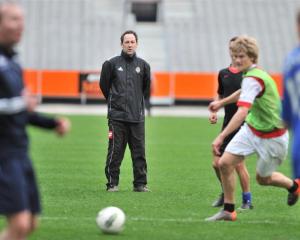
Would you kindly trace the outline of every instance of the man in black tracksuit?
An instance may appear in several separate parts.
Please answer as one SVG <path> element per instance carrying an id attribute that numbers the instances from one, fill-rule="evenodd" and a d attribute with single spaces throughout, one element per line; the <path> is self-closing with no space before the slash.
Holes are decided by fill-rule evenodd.
<path id="1" fill-rule="evenodd" d="M 133 186 L 133 190 L 137 192 L 145 192 L 149 191 L 147 187 L 147 165 L 145 155 L 145 132 L 144 99 L 150 95 L 150 67 L 148 63 L 142 59 L 137 57 L 135 52 L 138 40 L 137 35 L 134 31 L 127 31 L 122 34 L 121 39 L 122 52 L 121 55 L 104 62 L 101 73 L 100 83 L 100 87 L 108 103 L 108 109 L 109 143 L 105 171 L 107 179 L 107 191 L 114 192 L 118 191 L 120 169 L 127 143 L 129 146 L 133 163 L 133 173 L 134 177 Z"/>

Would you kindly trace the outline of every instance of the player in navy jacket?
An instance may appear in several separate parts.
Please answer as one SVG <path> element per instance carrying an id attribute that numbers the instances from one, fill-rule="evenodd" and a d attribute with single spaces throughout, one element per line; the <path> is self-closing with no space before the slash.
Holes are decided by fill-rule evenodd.
<path id="1" fill-rule="evenodd" d="M 58 134 L 63 135 L 69 130 L 69 123 L 67 119 L 60 118 L 56 119 L 42 116 L 34 112 L 37 102 L 25 89 L 23 84 L 22 69 L 17 61 L 16 54 L 13 49 L 14 45 L 20 41 L 22 34 L 24 21 L 22 8 L 15 3 L 6 1 L 0 5 L 0 214 L 5 215 L 7 219 L 7 226 L 0 234 L 0 239 L 25 239 L 37 227 L 37 217 L 40 211 L 40 203 L 38 190 L 32 165 L 28 152 L 29 141 L 26 131 L 26 125 L 32 125 L 48 129 L 54 129 Z"/>

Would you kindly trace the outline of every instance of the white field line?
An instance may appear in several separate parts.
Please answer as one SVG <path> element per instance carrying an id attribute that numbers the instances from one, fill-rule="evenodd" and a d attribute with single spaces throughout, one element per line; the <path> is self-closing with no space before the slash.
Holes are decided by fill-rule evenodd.
<path id="1" fill-rule="evenodd" d="M 210 223 L 212 222 L 207 222 L 203 219 L 187 218 L 156 218 L 136 217 L 130 217 L 126 219 L 128 220 L 126 221 L 141 222 L 158 222 L 165 223 L 169 222 L 184 223 L 202 223 L 200 222 L 212 224 Z M 249 224 L 255 224 L 253 225 L 260 224 L 281 225 L 282 225 L 282 222 L 278 221 L 270 220 L 250 220 L 248 221 L 244 219 L 241 221 L 237 220 L 237 222 Z M 78 221 L 78 218 L 72 217 L 49 217 L 45 216 L 40 218 L 43 220 L 50 221 L 70 221 L 74 220 Z M 90 221 L 94 219 L 91 217 L 82 217 L 81 216 L 80 221 Z M 285 222 L 285 224 L 290 225 L 297 225 L 298 227 L 298 223 L 293 221 L 288 221 L 290 222 Z"/>
<path id="2" fill-rule="evenodd" d="M 91 105 L 69 104 L 41 104 L 37 109 L 37 111 L 45 113 L 57 114 L 66 115 L 91 115 L 106 116 L 107 112 L 107 108 L 106 105 Z M 154 106 L 151 111 L 152 116 L 163 116 L 186 117 L 209 117 L 209 112 L 206 106 L 174 106 L 168 107 Z M 223 110 L 219 110 L 219 115 L 220 117 L 224 115 Z"/>

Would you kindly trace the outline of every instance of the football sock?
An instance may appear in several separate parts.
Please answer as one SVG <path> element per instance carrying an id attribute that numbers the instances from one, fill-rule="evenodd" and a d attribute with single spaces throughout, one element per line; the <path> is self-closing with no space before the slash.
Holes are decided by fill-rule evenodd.
<path id="1" fill-rule="evenodd" d="M 224 211 L 233 212 L 234 212 L 235 208 L 235 204 L 225 203 L 224 204 Z"/>
<path id="2" fill-rule="evenodd" d="M 297 182 L 293 181 L 293 186 L 290 188 L 288 190 L 289 193 L 293 193 L 298 189 L 298 185 Z"/>
<path id="3" fill-rule="evenodd" d="M 252 199 L 251 192 L 244 192 L 243 191 L 242 196 L 243 203 L 251 203 Z"/>

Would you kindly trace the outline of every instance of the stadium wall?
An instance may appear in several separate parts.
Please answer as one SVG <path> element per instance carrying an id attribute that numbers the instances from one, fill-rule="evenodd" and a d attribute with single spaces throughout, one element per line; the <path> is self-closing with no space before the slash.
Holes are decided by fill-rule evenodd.
<path id="1" fill-rule="evenodd" d="M 247 34 L 257 38 L 260 46 L 260 54 L 259 65 L 272 74 L 281 93 L 281 74 L 283 61 L 285 56 L 297 43 L 297 37 L 295 29 L 295 13 L 300 5 L 300 0 L 163 0 L 42 0 L 20 0 L 24 6 L 26 14 L 26 26 L 23 40 L 19 46 L 20 61 L 26 70 L 24 74 L 27 86 L 42 99 L 47 98 L 67 98 L 80 99 L 82 103 L 90 99 L 103 100 L 98 84 L 101 65 L 104 61 L 120 53 L 120 34 L 127 29 L 134 29 L 139 35 L 139 42 L 138 55 L 149 62 L 153 73 L 152 96 L 151 101 L 155 104 L 171 104 L 178 100 L 204 101 L 213 99 L 217 86 L 217 71 L 227 66 L 230 61 L 228 50 L 228 41 L 231 37 L 241 34 Z M 158 2 L 157 22 L 139 22 L 131 10 L 132 2 Z"/>
<path id="2" fill-rule="evenodd" d="M 39 96 L 41 100 L 44 98 L 69 98 L 78 99 L 83 103 L 90 99 L 103 100 L 104 98 L 99 87 L 99 79 L 100 73 L 96 71 L 63 71 L 26 69 L 24 72 L 24 77 L 26 86 L 30 91 Z M 217 73 L 193 72 L 155 72 L 152 78 L 151 101 L 154 104 L 173 104 L 176 100 L 185 101 L 203 101 L 212 100 L 216 94 L 217 86 Z M 274 73 L 271 74 L 275 81 L 279 90 L 280 94 L 282 94 L 282 74 Z"/>

